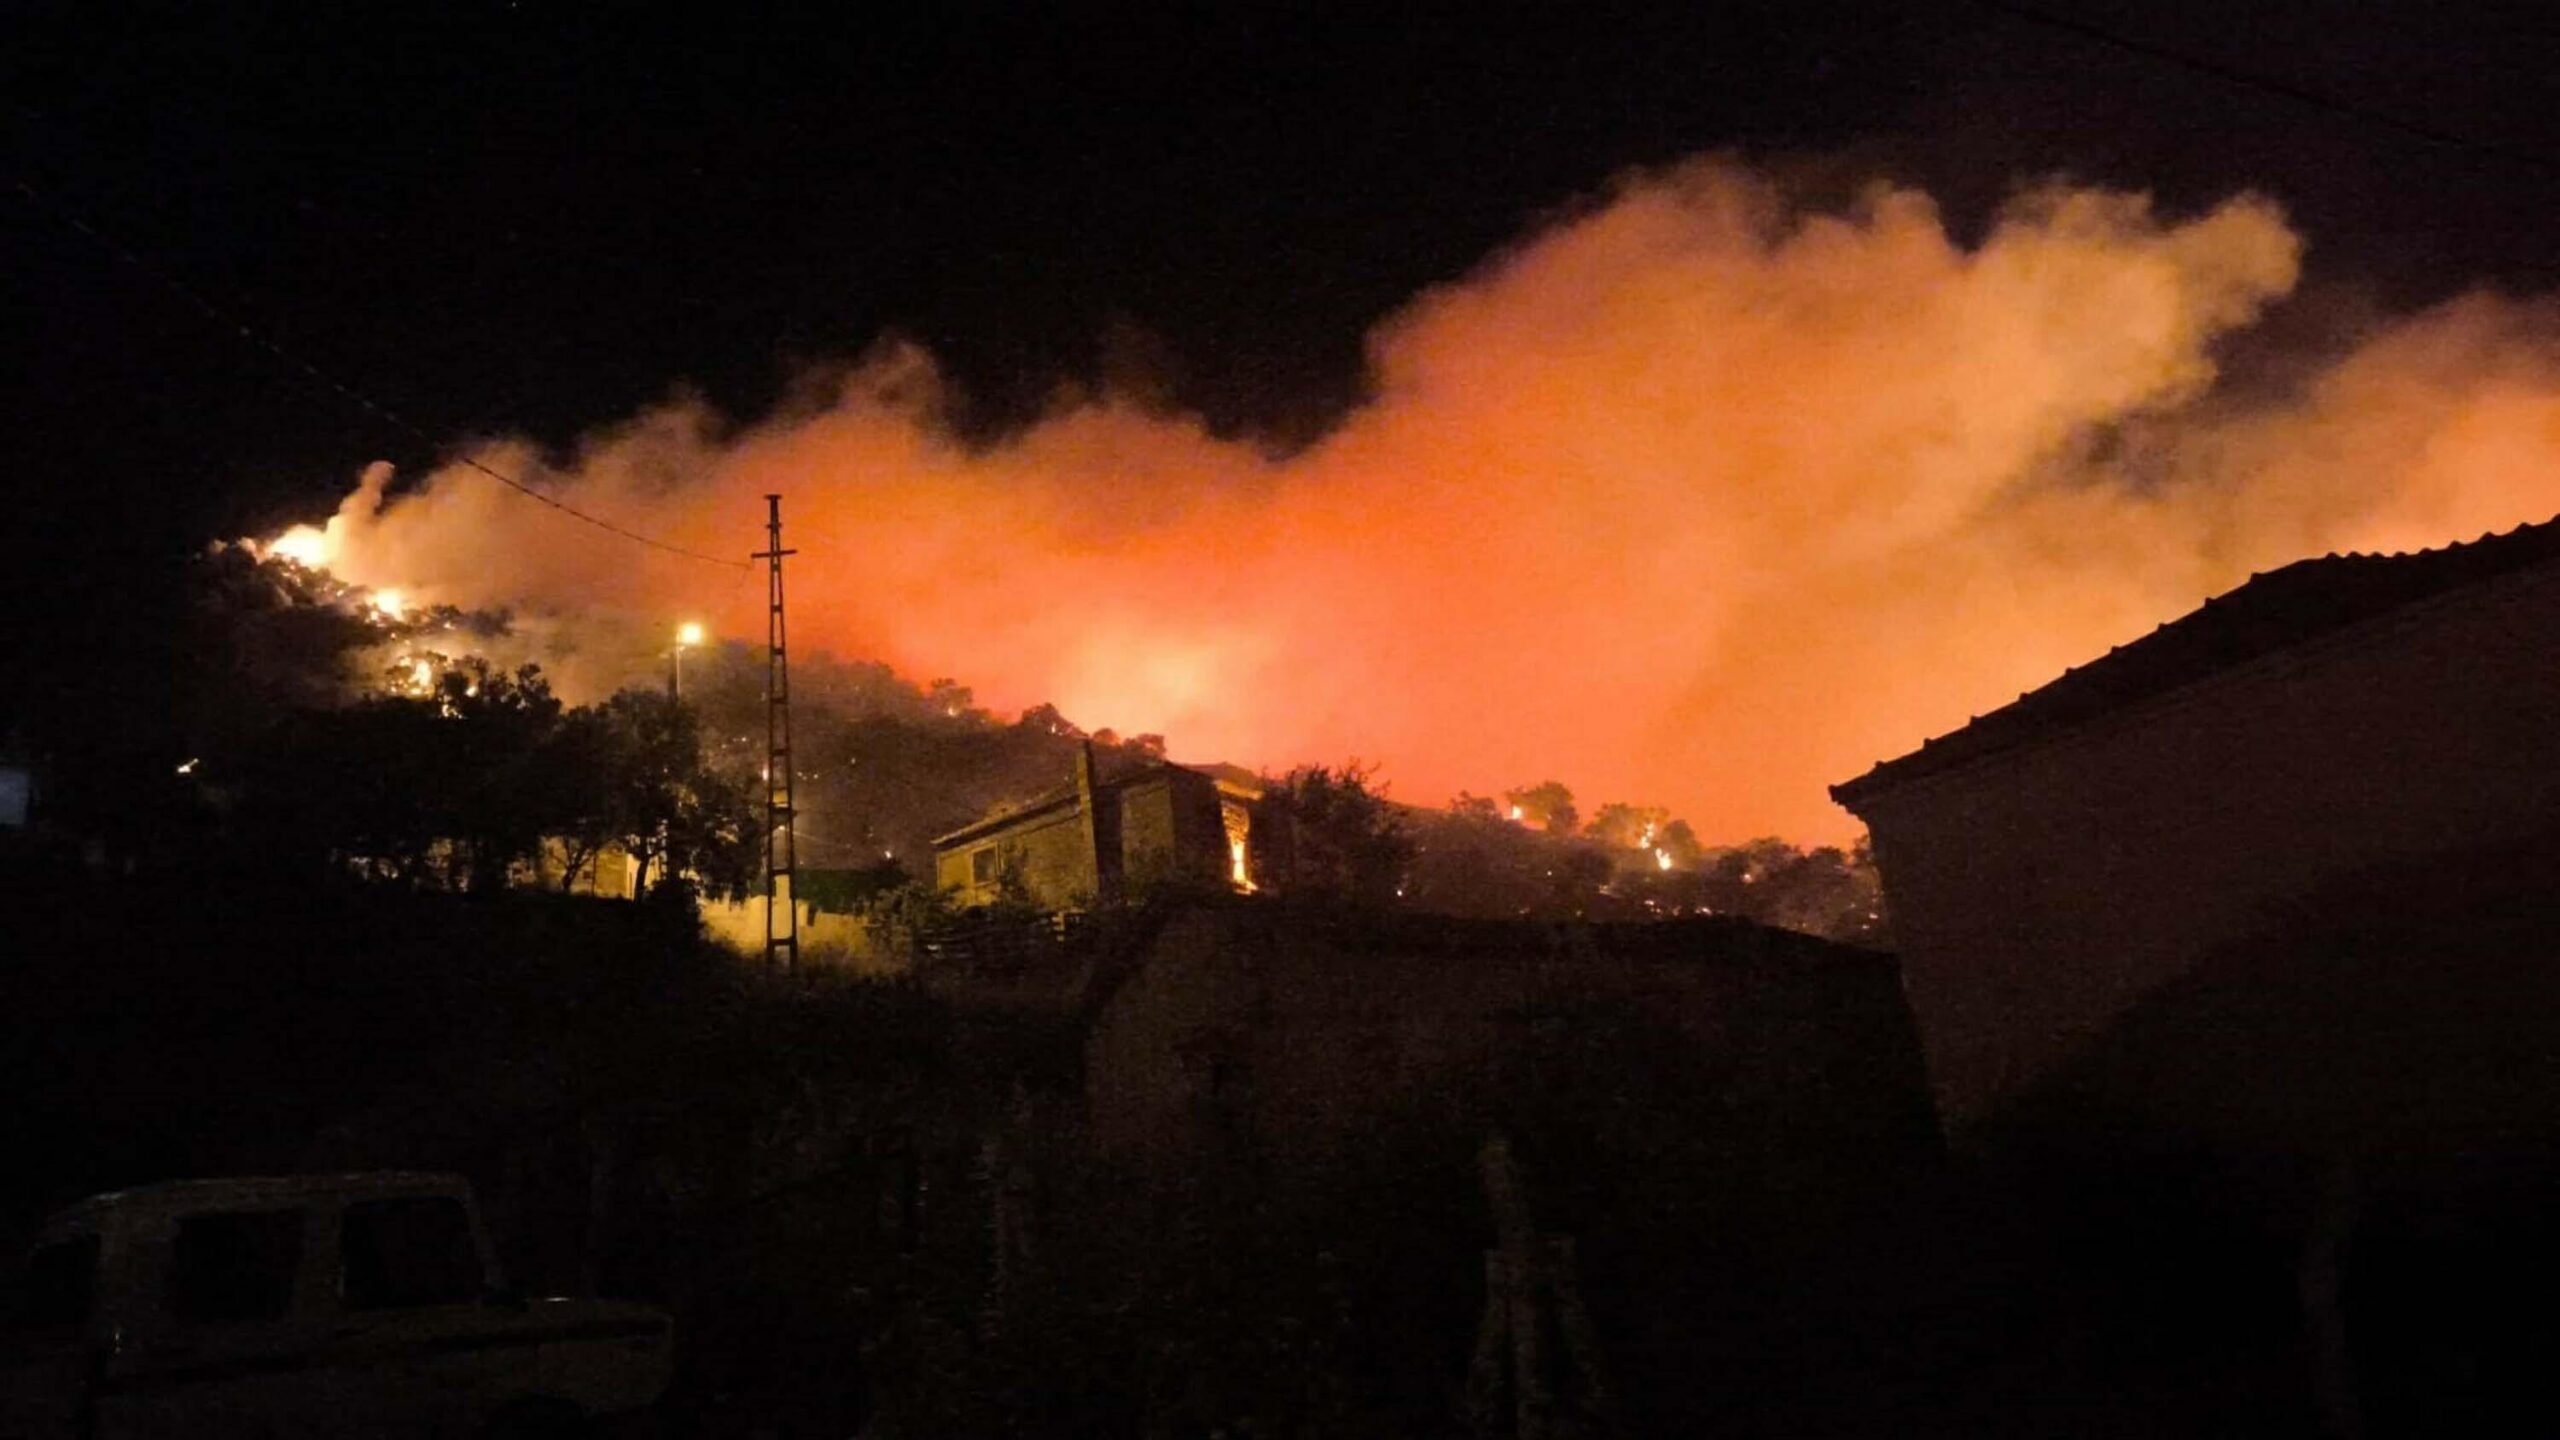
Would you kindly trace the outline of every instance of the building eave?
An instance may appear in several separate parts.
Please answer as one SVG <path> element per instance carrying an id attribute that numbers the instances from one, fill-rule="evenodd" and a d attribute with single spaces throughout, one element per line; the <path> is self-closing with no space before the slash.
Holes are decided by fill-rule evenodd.
<path id="1" fill-rule="evenodd" d="M 1833 800 L 1864 819 L 1863 806 L 1888 792 L 1996 758 L 2041 748 L 2125 714 L 2151 709 L 2229 676 L 2315 650 L 2379 624 L 2560 563 L 2560 520 L 2483 536 L 2473 541 L 2398 555 L 2328 555 L 2252 576 L 2248 582 L 2039 687 L 1949 733 L 1828 788 Z"/>
<path id="2" fill-rule="evenodd" d="M 975 841 L 1062 809 L 1072 810 L 1077 802 L 1077 794 L 1070 789 L 1066 793 L 1047 796 L 978 820 L 933 840 L 932 845 L 937 853 Z"/>

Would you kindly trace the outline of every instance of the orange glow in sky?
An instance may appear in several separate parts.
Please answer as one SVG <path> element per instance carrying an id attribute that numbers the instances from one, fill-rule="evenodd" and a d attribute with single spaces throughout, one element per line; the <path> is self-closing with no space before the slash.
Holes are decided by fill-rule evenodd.
<path id="1" fill-rule="evenodd" d="M 2272 202 L 2242 195 L 2201 216 L 2161 217 L 2140 196 L 2057 188 L 2022 195 L 1973 249 L 1953 242 L 1928 196 L 1881 185 L 1846 213 L 1804 212 L 1761 176 L 1720 161 L 1649 174 L 1393 314 L 1369 339 L 1374 396 L 1310 448 L 1278 460 L 1153 406 L 1089 396 L 992 449 L 964 446 L 937 426 L 932 358 L 892 345 L 833 377 L 832 399 L 740 428 L 679 401 L 598 433 L 559 471 L 527 445 L 491 445 L 478 458 L 631 528 L 722 555 L 757 549 L 766 491 L 784 494 L 794 645 L 886 660 L 914 680 L 952 675 L 1001 712 L 1050 701 L 1083 726 L 1167 734 L 1177 755 L 1270 767 L 1360 757 L 1413 802 L 1562 779 L 1590 811 L 1606 801 L 1665 805 L 1710 839 L 1840 840 L 1856 828 L 1823 787 L 1944 732 L 2265 568 L 2326 550 L 2439 544 L 2560 511 L 2560 353 L 2546 309 L 2482 296 L 2378 325 L 2281 400 L 2249 401 L 2216 388 L 2215 346 L 2295 286 L 2302 244 Z M 351 581 L 455 603 L 704 615 L 716 635 L 762 635 L 762 580 L 612 541 L 456 465 L 388 497 L 377 469 L 322 532 L 288 534 Z"/>

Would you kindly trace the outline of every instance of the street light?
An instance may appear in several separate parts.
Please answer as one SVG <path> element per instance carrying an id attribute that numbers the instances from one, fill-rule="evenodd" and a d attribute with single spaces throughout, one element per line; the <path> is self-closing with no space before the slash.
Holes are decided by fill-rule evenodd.
<path id="1" fill-rule="evenodd" d="M 673 662 L 670 690 L 671 699 L 681 702 L 682 670 L 682 656 L 686 649 L 701 645 L 705 639 L 705 629 L 700 623 L 688 621 L 680 624 L 676 631 L 674 645 L 671 653 Z"/>

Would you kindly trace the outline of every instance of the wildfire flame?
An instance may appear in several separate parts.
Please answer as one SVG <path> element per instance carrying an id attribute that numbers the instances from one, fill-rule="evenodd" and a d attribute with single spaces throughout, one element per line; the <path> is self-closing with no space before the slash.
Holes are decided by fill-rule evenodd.
<path id="1" fill-rule="evenodd" d="M 333 550 L 326 532 L 319 528 L 307 525 L 294 525 L 263 545 L 262 552 L 285 558 L 314 569 L 326 569 L 332 557 Z"/>

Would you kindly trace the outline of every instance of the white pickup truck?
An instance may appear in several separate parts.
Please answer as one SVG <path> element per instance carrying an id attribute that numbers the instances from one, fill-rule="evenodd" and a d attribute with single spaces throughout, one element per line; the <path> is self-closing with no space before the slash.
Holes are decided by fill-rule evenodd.
<path id="1" fill-rule="evenodd" d="M 671 1322 L 661 1311 L 608 1301 L 516 1298 L 502 1289 L 467 1183 L 443 1174 L 358 1175 L 174 1182 L 99 1195 L 53 1217 L 39 1234 L 0 1334 L 0 1440 L 202 1436 L 461 1437 L 581 1433 L 594 1420 L 640 1414 L 665 1390 L 672 1364 Z"/>

